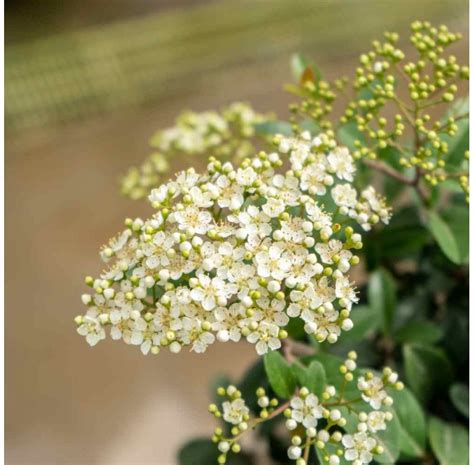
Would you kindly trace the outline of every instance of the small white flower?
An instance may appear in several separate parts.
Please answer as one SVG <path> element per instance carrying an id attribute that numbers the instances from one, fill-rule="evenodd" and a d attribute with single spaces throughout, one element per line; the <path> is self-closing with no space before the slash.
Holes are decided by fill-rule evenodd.
<path id="1" fill-rule="evenodd" d="M 312 195 L 318 195 L 320 196 L 326 194 L 326 186 L 331 183 L 328 180 L 328 176 L 326 172 L 324 164 L 313 163 L 304 168 L 301 174 L 301 179 L 300 186 L 303 191 L 308 191 Z"/>
<path id="2" fill-rule="evenodd" d="M 380 430 L 384 430 L 386 429 L 385 418 L 385 412 L 379 411 L 373 411 L 368 414 L 367 422 L 366 422 L 369 429 L 373 433 Z"/>
<path id="3" fill-rule="evenodd" d="M 290 293 L 290 298 L 292 302 L 289 306 L 287 312 L 292 317 L 296 317 L 300 315 L 303 310 L 308 309 L 315 310 L 323 303 L 320 297 L 315 290 L 313 285 L 311 284 L 306 287 L 305 291 L 293 290 Z"/>
<path id="4" fill-rule="evenodd" d="M 86 337 L 86 342 L 91 346 L 95 346 L 101 340 L 105 339 L 105 331 L 103 327 L 102 327 L 98 318 L 98 313 L 94 310 L 90 310 L 83 319 L 83 323 L 77 328 L 78 335 L 79 334 Z"/>
<path id="5" fill-rule="evenodd" d="M 357 205 L 357 191 L 349 184 L 339 184 L 331 190 L 331 195 L 336 205 L 341 206 L 339 207 L 353 208 Z"/>
<path id="6" fill-rule="evenodd" d="M 353 303 L 357 303 L 359 299 L 358 298 L 355 289 L 351 284 L 347 277 L 343 277 L 336 280 L 335 294 L 338 299 L 344 299 L 347 303 L 346 308 L 351 309 Z"/>
<path id="7" fill-rule="evenodd" d="M 224 300 L 223 304 L 226 304 L 227 298 L 231 295 L 233 287 L 225 282 L 225 281 L 217 277 L 211 278 L 207 275 L 202 273 L 198 276 L 199 286 L 192 289 L 190 295 L 193 300 L 201 303 L 204 309 L 208 311 L 212 310 L 220 303 L 220 299 Z"/>
<path id="8" fill-rule="evenodd" d="M 263 212 L 271 218 L 273 218 L 277 217 L 282 213 L 285 211 L 285 204 L 282 199 L 273 198 L 269 198 L 265 204 L 262 207 Z"/>
<path id="9" fill-rule="evenodd" d="M 272 245 L 268 251 L 263 251 L 256 254 L 255 259 L 257 266 L 257 271 L 258 275 L 264 278 L 272 278 L 280 281 L 286 278 L 291 267 L 291 263 L 289 259 L 283 255 L 283 249 L 276 245 Z"/>
<path id="10" fill-rule="evenodd" d="M 263 355 L 269 351 L 267 350 L 278 350 L 281 346 L 281 341 L 278 337 L 279 331 L 279 327 L 273 324 L 269 324 L 264 321 L 262 321 L 258 326 L 256 330 L 250 333 L 247 337 L 247 341 L 251 343 L 256 344 L 256 350 L 259 355 Z"/>
<path id="11" fill-rule="evenodd" d="M 306 322 L 305 329 L 309 334 L 314 334 L 318 341 L 321 342 L 327 340 L 331 343 L 336 342 L 341 333 L 341 329 L 337 322 L 339 315 L 336 310 L 326 310 L 322 313 L 312 311 L 306 308 L 302 313 L 301 317 Z"/>
<path id="12" fill-rule="evenodd" d="M 155 328 L 153 320 L 147 321 L 141 317 L 136 319 L 133 325 L 131 334 L 130 343 L 133 345 L 139 345 L 141 350 L 144 355 L 148 354 L 153 344 L 158 345 L 159 341 Z"/>
<path id="13" fill-rule="evenodd" d="M 238 184 L 233 183 L 226 175 L 222 175 L 217 179 L 216 184 L 219 189 L 218 197 L 217 201 L 218 205 L 222 208 L 228 208 L 232 210 L 236 210 L 240 208 L 244 201 L 243 192 L 243 188 Z"/>
<path id="14" fill-rule="evenodd" d="M 185 207 L 183 210 L 179 210 L 174 213 L 174 218 L 178 224 L 179 229 L 186 231 L 188 230 L 192 231 L 197 234 L 203 234 L 207 233 L 210 228 L 210 224 L 212 219 L 212 215 L 207 211 L 200 210 L 200 209 L 193 205 Z"/>
<path id="15" fill-rule="evenodd" d="M 242 230 L 245 234 L 245 236 L 252 236 L 265 237 L 269 236 L 272 230 L 270 223 L 271 218 L 257 207 L 252 205 L 247 208 L 247 210 L 239 213 L 237 217 L 232 221 L 239 222 Z"/>
<path id="16" fill-rule="evenodd" d="M 241 331 L 242 323 L 245 318 L 245 307 L 239 303 L 235 303 L 228 307 L 217 307 L 214 312 L 216 320 L 213 324 L 213 330 L 217 332 L 217 338 L 222 341 L 231 340 L 237 343 L 241 338 Z"/>
<path id="17" fill-rule="evenodd" d="M 289 317 L 284 311 L 286 306 L 285 302 L 281 300 L 275 299 L 270 299 L 266 297 L 262 297 L 256 301 L 257 307 L 254 312 L 254 320 L 260 322 L 264 322 L 269 325 L 274 325 L 282 327 L 287 325 L 289 321 Z"/>
<path id="18" fill-rule="evenodd" d="M 291 412 L 291 418 L 297 422 L 302 424 L 306 428 L 316 428 L 318 421 L 323 415 L 323 407 L 319 404 L 319 400 L 317 396 L 313 394 L 309 394 L 303 399 L 298 396 L 292 398 L 290 402 Z"/>
<path id="19" fill-rule="evenodd" d="M 367 379 L 363 377 L 359 377 L 358 382 L 358 388 L 362 393 L 362 397 L 364 401 L 370 404 L 373 409 L 378 410 L 381 408 L 383 400 L 388 396 L 384 388 L 384 383 L 379 377 L 375 376 L 371 379 Z"/>
<path id="20" fill-rule="evenodd" d="M 345 459 L 352 462 L 356 460 L 360 461 L 361 464 L 367 464 L 371 462 L 373 458 L 372 450 L 377 446 L 376 440 L 370 437 L 366 433 L 360 432 L 353 435 L 344 435 L 342 439 L 342 443 L 345 449 L 344 455 Z"/>
<path id="21" fill-rule="evenodd" d="M 353 181 L 353 175 L 356 170 L 353 159 L 346 147 L 337 147 L 328 155 L 327 159 L 329 166 L 330 171 L 336 174 L 339 179 L 344 180 L 351 182 Z"/>
<path id="22" fill-rule="evenodd" d="M 246 405 L 244 400 L 240 398 L 231 401 L 227 401 L 222 404 L 223 414 L 223 420 L 234 425 L 238 425 L 244 421 L 244 417 L 249 414 L 249 409 Z"/>
<path id="23" fill-rule="evenodd" d="M 243 169 L 238 169 L 236 175 L 236 180 L 239 185 L 248 187 L 253 185 L 256 181 L 258 178 L 258 176 L 254 169 L 250 167 Z"/>

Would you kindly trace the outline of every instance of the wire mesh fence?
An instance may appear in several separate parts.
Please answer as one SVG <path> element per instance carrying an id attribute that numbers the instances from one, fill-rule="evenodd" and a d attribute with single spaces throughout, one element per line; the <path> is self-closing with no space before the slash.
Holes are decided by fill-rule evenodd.
<path id="1" fill-rule="evenodd" d="M 464 9 L 452 4 L 463 4 L 463 0 L 440 1 L 428 0 L 400 0 L 382 9 L 379 0 L 358 1 L 344 0 L 253 1 L 246 0 L 235 2 L 225 1 L 210 3 L 69 33 L 64 33 L 43 39 L 7 47 L 5 56 L 6 72 L 6 129 L 11 132 L 50 126 L 87 118 L 121 108 L 145 105 L 164 96 L 171 97 L 202 81 L 212 87 L 216 73 L 234 66 L 272 60 L 278 55 L 312 47 L 322 50 L 329 47 L 333 56 L 357 51 L 358 46 L 375 37 L 374 33 L 388 28 L 407 29 L 410 19 L 419 18 L 450 22 L 462 19 L 455 17 Z M 384 17 L 372 14 L 376 7 Z"/>

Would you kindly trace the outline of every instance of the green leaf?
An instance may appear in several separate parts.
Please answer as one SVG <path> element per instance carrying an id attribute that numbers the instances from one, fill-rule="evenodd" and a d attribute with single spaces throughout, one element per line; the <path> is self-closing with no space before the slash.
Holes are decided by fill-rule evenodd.
<path id="1" fill-rule="evenodd" d="M 449 392 L 450 398 L 452 402 L 459 412 L 463 414 L 467 418 L 469 418 L 469 388 L 465 384 L 458 383 L 451 385 Z"/>
<path id="2" fill-rule="evenodd" d="M 320 397 L 322 394 L 326 386 L 326 374 L 325 370 L 323 366 L 320 362 L 316 361 L 312 361 L 308 367 L 304 367 L 295 363 L 293 366 L 294 372 L 301 387 L 306 387 L 313 393 Z"/>
<path id="3" fill-rule="evenodd" d="M 457 168 L 464 159 L 464 154 L 469 148 L 469 118 L 465 118 L 457 121 L 458 130 L 455 136 L 451 137 L 447 135 L 442 135 L 442 140 L 448 143 L 449 150 L 446 156 L 447 163 Z M 452 116 L 455 117 L 468 113 L 469 109 L 469 100 L 467 97 L 455 101 L 447 113 L 446 117 Z"/>
<path id="4" fill-rule="evenodd" d="M 274 392 L 281 398 L 290 398 L 294 392 L 296 384 L 294 374 L 290 366 L 278 351 L 274 351 L 267 353 L 264 357 L 264 364 L 266 373 L 271 386 Z"/>
<path id="5" fill-rule="evenodd" d="M 364 141 L 364 135 L 358 130 L 356 122 L 350 122 L 338 128 L 337 133 L 337 137 L 340 143 L 348 147 L 352 151 L 356 150 L 355 141 L 357 140 Z"/>
<path id="6" fill-rule="evenodd" d="M 354 325 L 350 331 L 344 332 L 341 336 L 341 341 L 345 343 L 350 342 L 359 342 L 365 338 L 371 333 L 376 331 L 380 324 L 380 322 L 377 316 L 376 310 L 369 306 L 363 305 L 356 305 L 351 313 L 351 319 Z"/>
<path id="7" fill-rule="evenodd" d="M 458 249 L 461 263 L 468 263 L 469 259 L 469 209 L 467 205 L 450 205 L 441 215 L 445 222 L 450 228 L 454 236 Z"/>
<path id="8" fill-rule="evenodd" d="M 184 445 L 178 452 L 178 465 L 209 465 L 216 464 L 218 457 L 220 454 L 217 448 L 217 445 L 208 439 L 200 438 L 192 440 Z M 238 455 L 229 453 L 226 464 L 230 465 L 249 465 L 252 463 L 245 454 L 239 453 Z"/>
<path id="9" fill-rule="evenodd" d="M 389 335 L 391 331 L 392 327 L 395 310 L 396 300 L 396 287 L 393 279 L 389 272 L 383 269 L 379 269 L 372 273 L 369 279 L 368 288 L 368 298 L 369 304 L 378 316 L 385 334 Z"/>
<path id="10" fill-rule="evenodd" d="M 441 465 L 467 465 L 469 461 L 469 435 L 466 429 L 460 425 L 447 423 L 435 417 L 429 419 L 428 430 L 430 444 L 436 457 Z"/>
<path id="11" fill-rule="evenodd" d="M 290 318 L 289 322 L 285 328 L 288 333 L 289 337 L 294 340 L 301 340 L 299 341 L 305 340 L 307 334 L 304 328 L 305 322 L 300 318 Z"/>
<path id="12" fill-rule="evenodd" d="M 259 413 L 260 409 L 257 402 L 256 390 L 260 387 L 268 390 L 269 385 L 262 358 L 259 358 L 247 371 L 237 386 L 250 409 L 255 413 Z"/>
<path id="13" fill-rule="evenodd" d="M 452 376 L 452 368 L 450 363 L 443 350 L 438 348 L 417 344 L 405 344 L 403 349 L 405 376 L 409 385 L 418 399 L 423 403 L 427 402 L 437 390 L 441 390 L 450 383 Z"/>
<path id="14" fill-rule="evenodd" d="M 415 320 L 409 322 L 397 331 L 394 336 L 396 342 L 401 343 L 415 343 L 432 344 L 437 342 L 442 338 L 443 334 L 442 330 L 439 326 L 432 322 L 428 321 Z"/>
<path id="15" fill-rule="evenodd" d="M 393 408 L 398 418 L 400 425 L 400 432 L 399 441 L 401 453 L 405 456 L 411 458 L 421 457 L 425 455 L 426 441 L 426 423 L 424 414 L 421 406 L 415 397 L 407 387 L 400 391 L 395 391 L 390 394 L 394 400 Z"/>
<path id="16" fill-rule="evenodd" d="M 462 259 L 460 251 L 453 232 L 450 226 L 434 211 L 430 211 L 427 213 L 428 217 L 428 227 L 439 246 L 446 256 L 453 262 L 460 265 Z"/>
<path id="17" fill-rule="evenodd" d="M 390 260 L 407 257 L 411 258 L 419 254 L 424 246 L 429 240 L 431 236 L 425 225 L 420 222 L 419 215 L 416 208 L 412 207 L 408 207 L 396 212 L 391 220 L 389 225 L 383 228 L 372 230 L 365 242 L 364 250 L 368 260 L 369 267 L 374 268 L 385 259 L 391 259 Z"/>
<path id="18" fill-rule="evenodd" d="M 291 124 L 283 121 L 276 121 L 270 120 L 264 122 L 255 124 L 254 126 L 255 130 L 258 135 L 268 136 L 272 136 L 277 134 L 281 134 L 285 136 L 292 136 L 293 132 Z"/>

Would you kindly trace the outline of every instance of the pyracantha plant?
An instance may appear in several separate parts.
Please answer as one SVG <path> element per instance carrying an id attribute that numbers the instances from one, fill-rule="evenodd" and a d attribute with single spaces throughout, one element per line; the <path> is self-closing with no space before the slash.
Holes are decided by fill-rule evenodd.
<path id="1" fill-rule="evenodd" d="M 443 26 L 436 28 L 425 22 L 414 22 L 411 37 L 418 59 L 409 60 L 397 45 L 399 35 L 387 32 L 384 42 L 374 41 L 372 50 L 362 55 L 351 87 L 346 77 L 331 83 L 322 79 L 316 67 L 298 55 L 292 61 L 298 84 L 288 87 L 301 101 L 291 105 L 289 122 L 278 121 L 239 102 L 219 112 L 183 113 L 174 127 L 158 132 L 150 142 L 155 151 L 140 168 L 132 168 L 122 181 L 122 193 L 134 199 L 147 197 L 154 212 L 146 219 L 126 219 L 124 230 L 103 247 L 100 253 L 106 268 L 97 278 L 85 278 L 91 291 L 81 296 L 87 312 L 75 318 L 78 333 L 92 346 L 109 336 L 140 348 L 143 354 L 158 354 L 163 348 L 177 354 L 184 348 L 202 354 L 211 343 L 248 341 L 265 361 L 251 370 L 261 370 L 260 378 L 252 371 L 243 384 L 217 388 L 217 400 L 208 410 L 223 423 L 214 430 L 212 450 L 205 449 L 203 463 L 252 463 L 250 456 L 239 454 L 244 462 L 233 462 L 247 432 L 259 428 L 269 441 L 272 456 L 278 463 L 352 465 L 396 462 L 398 458 L 430 460 L 420 431 L 420 409 L 414 396 L 406 389 L 393 368 L 395 347 L 389 330 L 394 318 L 390 284 L 374 324 L 383 319 L 384 332 L 378 344 L 389 365 L 376 370 L 357 368 L 357 354 L 352 349 L 345 359 L 329 353 L 328 348 L 353 329 L 359 295 L 350 271 L 360 263 L 364 237 L 374 238 L 391 221 L 392 209 L 374 186 L 381 180 L 370 176 L 373 171 L 414 190 L 424 219 L 443 252 L 449 257 L 461 260 L 462 249 L 442 236 L 446 226 L 434 210 L 429 210 L 440 196 L 440 183 L 454 190 L 453 179 L 468 197 L 467 149 L 465 145 L 466 103 L 457 101 L 441 118 L 434 110 L 453 101 L 458 88 L 457 80 L 468 79 L 468 69 L 445 50 L 461 37 Z M 186 169 L 165 182 L 174 156 L 209 158 L 206 170 Z M 333 117 L 333 101 L 342 95 L 349 99 L 341 115 Z M 186 459 L 187 449 L 180 453 L 180 464 L 197 463 Z M 383 273 L 372 281 L 384 291 Z M 439 445 L 432 445 L 436 457 L 441 456 Z M 358 329 L 361 341 L 365 333 Z"/>

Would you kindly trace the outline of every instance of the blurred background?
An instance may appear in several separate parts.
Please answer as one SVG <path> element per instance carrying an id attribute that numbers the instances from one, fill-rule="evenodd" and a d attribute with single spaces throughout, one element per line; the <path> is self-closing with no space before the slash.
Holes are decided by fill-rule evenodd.
<path id="1" fill-rule="evenodd" d="M 6 299 L 5 330 L 6 356 L 6 460 L 8 464 L 175 465 L 175 450 L 192 435 L 209 436 L 214 422 L 205 410 L 209 401 L 208 381 L 221 372 L 237 378 L 256 356 L 250 345 L 213 345 L 204 357 L 188 353 L 143 357 L 138 350 L 108 341 L 91 350 L 75 332 L 73 317 L 83 309 L 80 299 L 85 274 L 95 275 L 102 269 L 97 253 L 100 245 L 122 228 L 124 217 L 149 214 L 146 202 L 132 202 L 119 196 L 118 179 L 130 165 L 139 163 L 146 154 L 148 137 L 158 128 L 170 126 L 181 109 L 202 110 L 221 107 L 235 100 L 250 101 L 257 110 L 275 112 L 284 118 L 290 97 L 282 91 L 283 84 L 291 80 L 288 62 L 292 52 L 309 54 L 328 78 L 351 72 L 360 53 L 385 29 L 407 34 L 412 19 L 426 19 L 468 33 L 468 0 L 399 0 L 395 3 L 376 0 L 211 1 L 181 0 L 41 0 L 7 0 L 5 29 L 6 97 Z M 456 50 L 467 61 L 467 39 Z M 184 162 L 176 159 L 176 169 L 184 167 Z"/>

